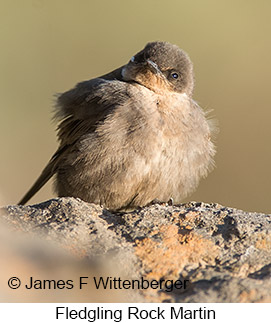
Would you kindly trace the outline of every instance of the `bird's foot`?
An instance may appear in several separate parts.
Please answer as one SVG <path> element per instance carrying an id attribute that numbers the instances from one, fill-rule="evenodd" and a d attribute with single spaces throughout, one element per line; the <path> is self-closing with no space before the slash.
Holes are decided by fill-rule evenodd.
<path id="1" fill-rule="evenodd" d="M 174 202 L 173 198 L 171 198 L 166 202 L 162 202 L 158 199 L 155 199 L 151 201 L 148 205 L 148 206 L 157 204 L 162 205 L 171 206 L 175 203 Z"/>

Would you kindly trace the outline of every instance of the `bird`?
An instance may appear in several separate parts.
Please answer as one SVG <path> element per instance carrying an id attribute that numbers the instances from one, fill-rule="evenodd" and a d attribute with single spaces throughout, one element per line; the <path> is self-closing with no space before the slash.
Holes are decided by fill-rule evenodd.
<path id="1" fill-rule="evenodd" d="M 98 204 L 112 212 L 128 211 L 151 204 L 155 201 L 179 203 L 196 189 L 201 178 L 205 177 L 214 166 L 215 147 L 213 140 L 214 127 L 206 112 L 192 99 L 194 84 L 193 65 L 187 53 L 176 45 L 162 41 L 154 41 L 148 43 L 124 65 L 102 76 L 78 83 L 74 88 L 57 96 L 54 116 L 58 122 L 57 131 L 59 147 L 33 185 L 18 204 L 24 205 L 51 177 L 55 176 L 55 191 L 59 197 L 74 197 L 90 203 Z"/>

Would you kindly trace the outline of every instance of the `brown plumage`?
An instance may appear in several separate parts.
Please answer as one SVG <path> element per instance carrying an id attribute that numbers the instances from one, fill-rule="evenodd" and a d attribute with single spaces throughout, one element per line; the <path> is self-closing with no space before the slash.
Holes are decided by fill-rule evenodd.
<path id="1" fill-rule="evenodd" d="M 56 177 L 56 191 L 59 196 L 69 196 L 78 197 L 85 201 L 99 204 L 113 211 L 127 210 L 146 205 L 154 200 L 165 202 L 171 199 L 178 203 L 196 188 L 201 177 L 205 176 L 213 164 L 214 146 L 211 140 L 210 126 L 202 109 L 192 100 L 193 82 L 193 71 L 192 64 L 187 54 L 176 46 L 165 42 L 154 42 L 146 45 L 144 49 L 131 58 L 128 64 L 110 73 L 94 79 L 77 84 L 75 88 L 60 95 L 57 100 L 56 117 L 60 122 L 58 128 L 58 135 L 60 146 L 36 182 L 19 204 L 25 204 L 55 173 Z"/>

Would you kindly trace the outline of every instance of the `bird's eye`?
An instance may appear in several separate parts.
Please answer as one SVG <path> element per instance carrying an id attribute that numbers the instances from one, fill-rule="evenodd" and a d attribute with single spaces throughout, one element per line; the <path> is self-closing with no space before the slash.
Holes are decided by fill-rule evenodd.
<path id="1" fill-rule="evenodd" d="M 174 72 L 172 72 L 171 75 L 174 79 L 178 79 L 179 76 L 178 73 Z"/>
<path id="2" fill-rule="evenodd" d="M 143 51 L 142 53 L 138 53 L 134 56 L 131 57 L 130 62 L 136 64 L 142 63 L 146 60 L 145 59 Z"/>

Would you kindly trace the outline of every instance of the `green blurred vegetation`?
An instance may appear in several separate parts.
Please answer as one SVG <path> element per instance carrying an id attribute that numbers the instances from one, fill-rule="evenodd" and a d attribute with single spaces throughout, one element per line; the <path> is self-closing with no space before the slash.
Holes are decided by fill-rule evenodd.
<path id="1" fill-rule="evenodd" d="M 51 120 L 54 93 L 67 90 L 77 82 L 103 74 L 123 64 L 148 41 L 165 40 L 176 44 L 188 52 L 194 64 L 196 81 L 195 98 L 202 107 L 214 110 L 212 114 L 219 120 L 220 132 L 217 139 L 216 169 L 203 182 L 190 200 L 214 202 L 247 210 L 270 212 L 271 152 L 270 101 L 271 59 L 271 2 L 266 0 L 253 1 L 179 0 L 164 1 L 160 0 L 137 1 L 105 0 L 51 0 L 15 1 L 1 0 L 0 5 L 0 107 L 1 111 L 0 128 L 1 151 L 0 166 L 0 201 L 3 205 L 16 203 L 34 181 L 56 148 L 55 126 Z M 51 185 L 47 185 L 31 202 L 37 202 L 52 197 Z"/>

